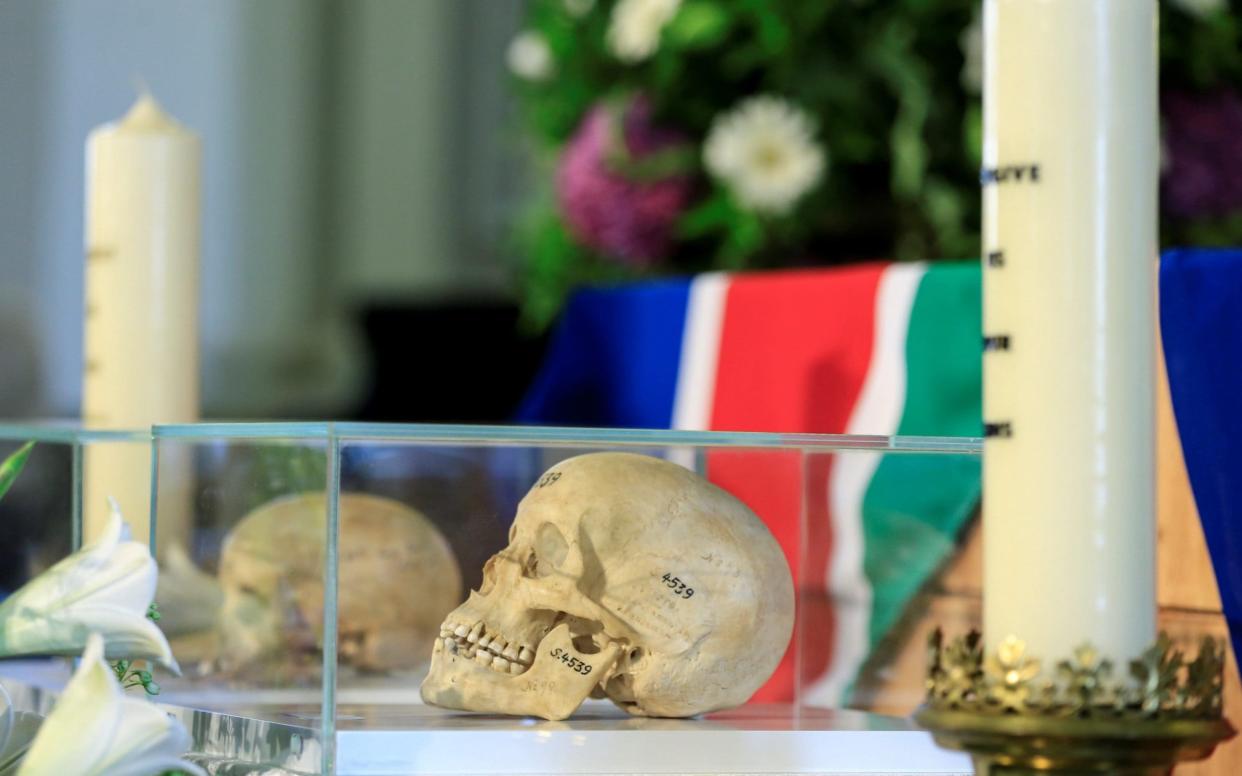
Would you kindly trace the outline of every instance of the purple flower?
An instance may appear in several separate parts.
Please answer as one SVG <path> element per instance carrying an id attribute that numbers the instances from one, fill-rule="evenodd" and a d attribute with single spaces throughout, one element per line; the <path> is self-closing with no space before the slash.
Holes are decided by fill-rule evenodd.
<path id="1" fill-rule="evenodd" d="M 600 104 L 591 109 L 563 151 L 556 175 L 557 200 L 569 231 L 580 244 L 630 265 L 645 266 L 666 257 L 671 249 L 673 224 L 686 208 L 692 194 L 692 178 L 679 171 L 641 170 L 643 163 L 669 157 L 686 145 L 683 134 L 652 125 L 650 104 L 641 97 L 630 101 L 623 110 Z"/>
<path id="2" fill-rule="evenodd" d="M 1174 216 L 1220 216 L 1242 209 L 1242 97 L 1231 90 L 1208 95 L 1168 92 L 1162 95 L 1166 163 L 1162 186 L 1163 209 Z"/>

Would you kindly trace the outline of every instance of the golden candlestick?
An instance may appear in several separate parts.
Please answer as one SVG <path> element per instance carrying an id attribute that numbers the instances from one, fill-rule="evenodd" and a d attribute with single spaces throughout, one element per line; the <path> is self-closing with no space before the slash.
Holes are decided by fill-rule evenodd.
<path id="1" fill-rule="evenodd" d="M 1088 643 L 1046 672 L 1039 658 L 1028 654 L 1024 643 L 1013 637 L 1004 640 L 992 654 L 985 654 L 981 637 L 976 631 L 945 644 L 938 628 L 930 637 L 926 703 L 914 714 L 917 722 L 931 732 L 939 745 L 971 754 L 977 774 L 1104 773 L 1149 776 L 1169 773 L 1176 763 L 1207 758 L 1217 745 L 1236 733 L 1222 715 L 1223 673 L 1226 652 L 1222 641 L 1209 637 L 1202 638 L 1197 656 L 1190 660 L 1164 634 L 1121 672 Z"/>

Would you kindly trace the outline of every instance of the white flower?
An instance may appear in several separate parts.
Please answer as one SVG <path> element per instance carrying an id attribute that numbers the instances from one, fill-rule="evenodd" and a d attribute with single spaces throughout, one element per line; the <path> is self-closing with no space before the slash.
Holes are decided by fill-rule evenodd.
<path id="1" fill-rule="evenodd" d="M 545 39 L 540 33 L 530 30 L 521 32 L 512 39 L 506 53 L 507 64 L 512 73 L 521 78 L 533 81 L 545 80 L 553 71 L 553 58 L 549 47 Z"/>
<path id="2" fill-rule="evenodd" d="M 587 15 L 591 11 L 595 4 L 595 0 L 563 0 L 563 4 L 565 9 L 568 14 L 576 18 L 581 18 Z"/>
<path id="3" fill-rule="evenodd" d="M 962 32 L 959 37 L 959 47 L 963 56 L 963 65 L 960 75 L 960 81 L 963 87 L 971 94 L 978 94 L 982 92 L 984 72 L 983 25 L 981 12 L 977 9 L 971 22 Z"/>
<path id="4" fill-rule="evenodd" d="M 661 33 L 664 27 L 675 15 L 682 0 L 619 0 L 612 10 L 606 38 L 609 49 L 616 58 L 625 63 L 637 63 L 650 57 L 658 48 Z"/>
<path id="5" fill-rule="evenodd" d="M 27 655 L 80 655 L 89 635 L 96 632 L 105 636 L 109 658 L 152 659 L 176 673 L 180 672 L 164 633 L 146 615 L 153 599 L 157 581 L 157 567 L 145 544 L 131 540 L 114 500 L 105 530 L 97 539 L 40 574 L 0 604 L 0 657 Z"/>
<path id="6" fill-rule="evenodd" d="M 189 735 L 182 725 L 146 699 L 126 697 L 115 674 L 104 661 L 104 640 L 97 634 L 90 634 L 79 665 L 53 710 L 43 722 L 16 776 L 155 776 L 169 770 L 206 775 L 202 769 L 181 759 L 191 743 Z"/>
<path id="7" fill-rule="evenodd" d="M 1189 14 L 1200 18 L 1204 18 L 1212 15 L 1226 6 L 1226 0 L 1174 0 L 1174 5 L 1178 6 L 1181 10 Z"/>
<path id="8" fill-rule="evenodd" d="M 707 170 L 725 183 L 741 206 L 750 210 L 771 214 L 783 214 L 819 182 L 825 168 L 825 153 L 814 139 L 812 120 L 801 108 L 779 97 L 763 95 L 749 98 L 733 109 L 714 120 L 705 144 L 704 159 Z"/>

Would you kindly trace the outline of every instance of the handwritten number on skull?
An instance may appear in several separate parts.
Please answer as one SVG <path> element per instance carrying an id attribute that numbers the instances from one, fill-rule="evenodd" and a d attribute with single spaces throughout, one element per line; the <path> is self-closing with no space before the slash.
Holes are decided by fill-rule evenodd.
<path id="1" fill-rule="evenodd" d="M 575 657 L 571 657 L 569 652 L 557 647 L 552 650 L 550 654 L 552 658 L 560 660 L 565 665 L 581 675 L 589 675 L 594 667 L 586 663 Z"/>
<path id="2" fill-rule="evenodd" d="M 544 488 L 554 483 L 561 478 L 562 474 L 558 471 L 552 471 L 545 474 L 539 481 L 537 485 L 538 488 Z"/>
<path id="3" fill-rule="evenodd" d="M 690 599 L 694 594 L 694 589 L 688 586 L 677 577 L 673 576 L 669 573 L 665 573 L 662 578 L 665 584 L 674 594 L 684 599 Z"/>

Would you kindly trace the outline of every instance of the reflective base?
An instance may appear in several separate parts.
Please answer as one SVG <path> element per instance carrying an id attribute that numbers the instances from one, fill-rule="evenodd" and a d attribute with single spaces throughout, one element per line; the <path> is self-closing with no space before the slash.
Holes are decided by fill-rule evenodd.
<path id="1" fill-rule="evenodd" d="M 924 707 L 915 712 L 915 722 L 931 732 L 938 745 L 971 754 L 977 776 L 1005 774 L 1120 774 L 1126 776 L 1160 776 L 1170 773 L 1177 763 L 1207 758 L 1220 743 L 1235 735 L 1232 726 L 1225 720 L 1157 719 L 1152 720 L 1055 718 L 937 710 Z"/>
<path id="2" fill-rule="evenodd" d="M 298 776 L 323 773 L 322 761 L 334 762 L 340 776 L 395 776 L 399 774 L 610 774 L 784 774 L 804 776 L 851 773 L 965 776 L 971 771 L 968 757 L 938 748 L 930 735 L 906 719 L 856 711 L 803 708 L 785 704 L 757 704 L 692 719 L 655 719 L 629 716 L 609 702 L 589 701 L 571 718 L 562 722 L 449 711 L 416 703 L 416 694 L 382 696 L 390 702 L 348 702 L 337 706 L 333 755 L 322 746 L 320 708 L 310 692 L 285 691 L 269 694 L 249 690 L 232 698 L 221 687 L 198 695 L 182 687 L 160 705 L 184 723 L 194 742 L 189 757 L 215 776 L 261 773 L 265 776 Z M 15 709 L 41 714 L 49 712 L 68 672 L 64 662 L 0 663 L 0 679 L 13 696 Z"/>

